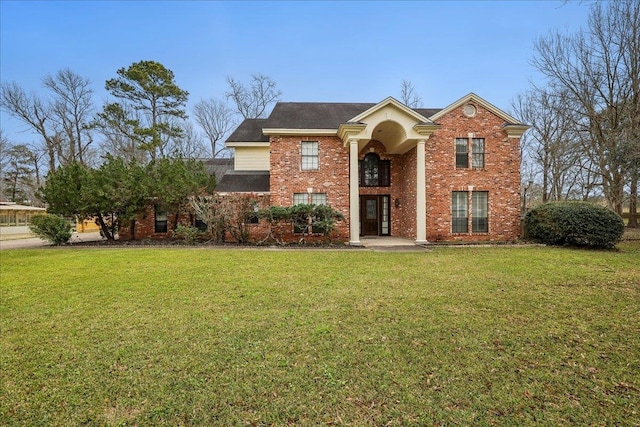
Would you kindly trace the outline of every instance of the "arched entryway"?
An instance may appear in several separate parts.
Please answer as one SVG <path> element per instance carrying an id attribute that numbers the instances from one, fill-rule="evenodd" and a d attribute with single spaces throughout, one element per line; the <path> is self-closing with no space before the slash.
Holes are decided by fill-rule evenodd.
<path id="1" fill-rule="evenodd" d="M 385 214 L 390 217 L 391 197 L 384 198 L 382 192 L 361 192 L 360 157 L 363 149 L 370 141 L 375 140 L 383 144 L 387 154 L 402 155 L 413 149 L 417 150 L 414 157 L 415 189 L 414 212 L 415 224 L 415 240 L 418 244 L 426 241 L 425 152 L 425 142 L 438 126 L 425 117 L 392 98 L 388 98 L 382 102 L 365 111 L 347 122 L 340 125 L 338 135 L 349 148 L 349 167 L 350 171 L 349 188 L 349 198 L 350 244 L 359 245 L 364 226 L 365 232 L 373 231 L 374 217 L 377 222 L 378 234 L 382 233 L 383 227 L 381 221 Z M 368 212 L 371 217 L 371 230 L 366 223 Z M 388 210 L 381 208 L 386 203 Z M 371 176 L 372 183 L 375 178 Z M 378 170 L 378 180 L 380 175 Z"/>

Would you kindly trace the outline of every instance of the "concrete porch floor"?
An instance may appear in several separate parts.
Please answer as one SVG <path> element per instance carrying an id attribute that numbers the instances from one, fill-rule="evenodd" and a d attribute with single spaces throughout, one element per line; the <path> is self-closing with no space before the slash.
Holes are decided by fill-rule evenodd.
<path id="1" fill-rule="evenodd" d="M 431 250 L 421 245 L 416 245 L 414 240 L 404 238 L 388 236 L 363 236 L 360 241 L 364 247 L 376 251 L 391 252 L 427 252 Z"/>

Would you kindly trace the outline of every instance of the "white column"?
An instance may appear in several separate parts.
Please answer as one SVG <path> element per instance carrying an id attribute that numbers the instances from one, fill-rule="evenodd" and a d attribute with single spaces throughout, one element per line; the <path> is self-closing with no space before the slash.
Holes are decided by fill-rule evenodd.
<path id="1" fill-rule="evenodd" d="M 350 238 L 349 245 L 361 246 L 359 235 L 360 235 L 359 214 L 359 193 L 358 170 L 358 156 L 359 152 L 357 139 L 349 139 L 349 160 L 350 170 L 349 189 L 350 213 L 349 217 L 350 223 Z"/>
<path id="2" fill-rule="evenodd" d="M 426 239 L 426 192 L 425 149 L 426 140 L 418 140 L 416 148 L 417 152 L 416 185 L 416 244 L 423 244 L 428 243 Z"/>

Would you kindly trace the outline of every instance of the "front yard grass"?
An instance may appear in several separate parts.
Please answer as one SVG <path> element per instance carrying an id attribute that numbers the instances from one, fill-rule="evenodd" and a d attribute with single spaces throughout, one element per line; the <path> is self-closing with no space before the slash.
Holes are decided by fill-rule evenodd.
<path id="1" fill-rule="evenodd" d="M 319 250 L 233 250 L 173 248 L 11 250 L 0 253 L 0 426 L 266 425 L 514 425 L 640 425 L 640 242 L 621 243 L 618 251 L 595 251 L 540 247 L 438 248 L 428 253 L 390 253 Z"/>

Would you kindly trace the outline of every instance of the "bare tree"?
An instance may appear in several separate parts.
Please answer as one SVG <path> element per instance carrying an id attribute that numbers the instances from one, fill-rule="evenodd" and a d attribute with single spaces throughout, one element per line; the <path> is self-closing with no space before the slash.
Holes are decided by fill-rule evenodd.
<path id="1" fill-rule="evenodd" d="M 180 135 L 167 138 L 158 148 L 161 156 L 166 157 L 200 159 L 206 157 L 207 150 L 202 138 L 194 128 L 191 122 L 184 120 L 175 119 L 170 121 L 174 127 L 179 127 L 182 131 Z"/>
<path id="2" fill-rule="evenodd" d="M 0 174 L 5 169 L 8 163 L 7 151 L 11 146 L 8 140 L 3 133 L 2 129 L 0 129 Z"/>
<path id="3" fill-rule="evenodd" d="M 584 166 L 581 146 L 579 136 L 575 131 L 574 119 L 565 104 L 565 97 L 561 94 L 551 93 L 539 88 L 535 88 L 528 93 L 517 97 L 511 106 L 515 113 L 523 122 L 531 125 L 530 130 L 525 134 L 522 145 L 522 158 L 530 158 L 535 166 L 535 173 L 528 177 L 531 181 L 536 175 L 541 177 L 541 198 L 543 203 L 548 201 L 566 199 L 573 193 L 582 175 L 581 170 Z"/>
<path id="4" fill-rule="evenodd" d="M 221 100 L 213 98 L 206 99 L 201 99 L 194 107 L 194 113 L 196 121 L 203 130 L 210 144 L 213 158 L 224 157 L 228 150 L 224 145 L 223 140 L 237 124 L 233 118 L 234 113 L 228 105 Z"/>
<path id="5" fill-rule="evenodd" d="M 280 99 L 282 92 L 276 89 L 276 82 L 269 77 L 261 74 L 252 74 L 251 81 L 248 86 L 245 85 L 231 77 L 227 77 L 227 82 L 229 85 L 229 91 L 225 94 L 227 98 L 231 100 L 236 107 L 236 111 L 244 118 L 264 118 L 269 107 Z"/>
<path id="6" fill-rule="evenodd" d="M 568 107 L 576 113 L 575 127 L 577 131 L 583 133 L 584 154 L 596 168 L 601 180 L 603 192 L 610 208 L 621 214 L 625 183 L 637 180 L 639 162 L 635 158 L 631 162 L 629 156 L 638 151 L 640 128 L 640 3 L 635 0 L 622 0 L 617 2 L 597 3 L 592 6 L 587 28 L 577 34 L 567 35 L 556 32 L 540 39 L 535 46 L 536 55 L 533 60 L 533 65 L 546 76 L 553 91 L 566 94 Z M 637 184 L 634 190 L 632 185 L 632 198 L 637 198 Z"/>
<path id="7" fill-rule="evenodd" d="M 400 100 L 406 105 L 411 108 L 416 108 L 420 107 L 422 102 L 422 98 L 418 94 L 413 84 L 410 80 L 403 79 L 401 83 L 401 96 Z"/>
<path id="8" fill-rule="evenodd" d="M 67 68 L 60 71 L 53 77 L 49 75 L 43 79 L 43 85 L 54 93 L 54 98 L 51 107 L 53 113 L 52 118 L 60 135 L 64 135 L 67 145 L 66 153 L 60 152 L 62 156 L 66 154 L 65 163 L 76 160 L 85 165 L 84 155 L 92 141 L 92 137 L 88 125 L 91 120 L 91 114 L 93 109 L 92 96 L 93 91 L 90 86 L 91 81 L 74 73 Z"/>
<path id="9" fill-rule="evenodd" d="M 83 163 L 85 153 L 92 140 L 89 131 L 89 117 L 92 106 L 90 82 L 66 69 L 57 73 L 54 77 L 48 76 L 43 79 L 43 85 L 49 90 L 50 98 L 39 97 L 33 94 L 27 95 L 23 88 L 16 83 L 1 83 L 0 107 L 13 117 L 21 121 L 42 137 L 43 149 L 48 157 L 48 170 L 54 170 L 60 164 L 67 164 L 76 160 Z"/>
<path id="10" fill-rule="evenodd" d="M 30 127 L 43 138 L 44 148 L 48 156 L 48 164 L 49 170 L 55 170 L 57 163 L 57 145 L 59 140 L 51 126 L 51 122 L 50 118 L 52 114 L 50 107 L 44 103 L 41 99 L 34 95 L 27 95 L 23 89 L 16 83 L 3 83 L 1 87 L 0 102 L 1 107 L 12 116 L 26 124 Z"/>

